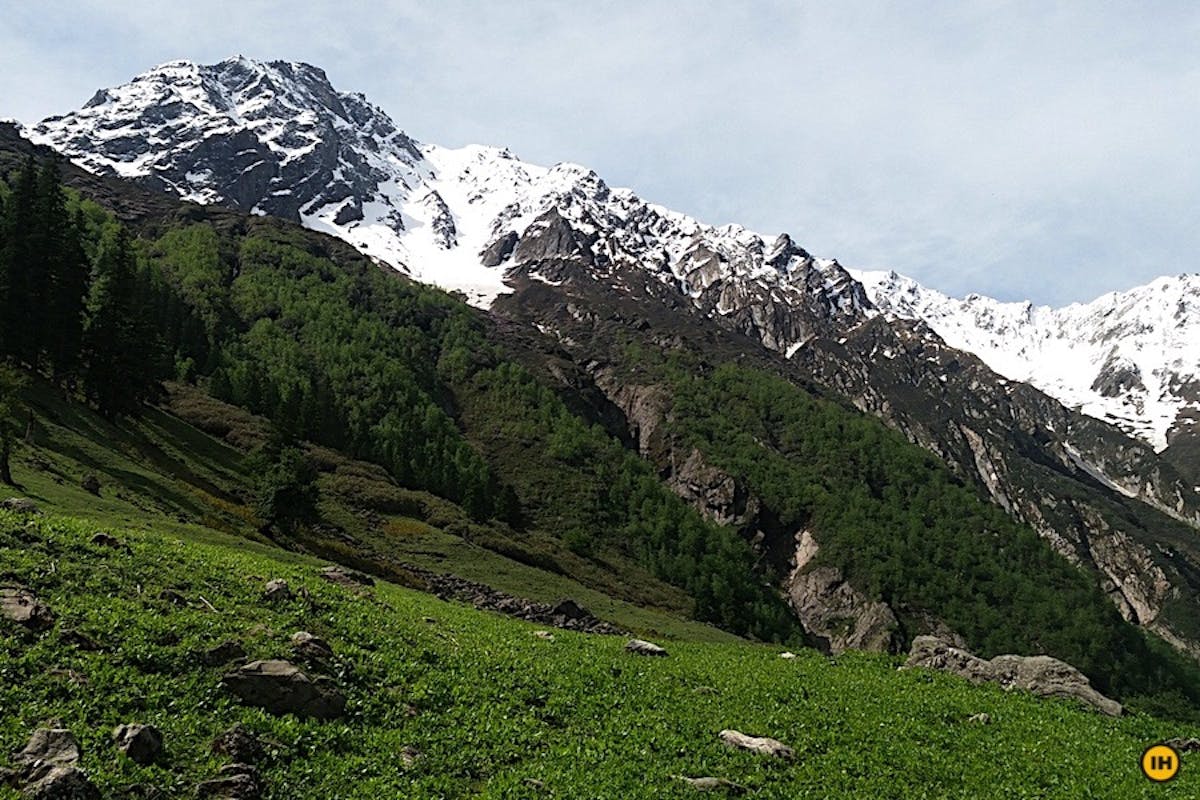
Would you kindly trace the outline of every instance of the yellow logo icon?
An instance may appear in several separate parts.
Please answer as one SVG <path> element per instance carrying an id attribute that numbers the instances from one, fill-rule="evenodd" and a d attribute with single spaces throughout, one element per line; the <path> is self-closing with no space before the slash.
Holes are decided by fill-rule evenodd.
<path id="1" fill-rule="evenodd" d="M 1164 744 L 1158 744 L 1147 748 L 1141 758 L 1141 768 L 1146 777 L 1152 781 L 1163 782 L 1170 780 L 1176 776 L 1180 767 L 1180 760 L 1179 753 L 1173 748 Z"/>

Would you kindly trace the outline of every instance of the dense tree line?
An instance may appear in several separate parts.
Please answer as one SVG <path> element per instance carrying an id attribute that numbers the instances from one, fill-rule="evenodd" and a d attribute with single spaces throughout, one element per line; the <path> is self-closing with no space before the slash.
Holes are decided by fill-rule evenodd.
<path id="1" fill-rule="evenodd" d="M 148 272 L 139 268 L 133 244 L 127 232 L 97 209 L 64 192 L 57 162 L 49 158 L 39 163 L 29 159 L 3 194 L 0 210 L 0 356 L 51 377 L 68 389 L 80 389 L 108 417 L 134 412 L 140 403 L 152 397 L 164 374 L 162 339 L 145 309 L 160 305 Z"/>
<path id="2" fill-rule="evenodd" d="M 944 464 L 877 420 L 808 394 L 789 382 L 734 364 L 707 371 L 682 360 L 666 369 L 675 392 L 674 418 L 679 434 L 707 454 L 714 463 L 745 481 L 789 529 L 807 527 L 816 532 L 822 562 L 839 566 L 856 587 L 889 604 L 904 617 L 929 612 L 944 620 L 984 656 L 1008 652 L 1052 654 L 1081 668 L 1101 690 L 1140 700 L 1143 706 L 1200 708 L 1200 668 L 1124 621 L 1091 577 L 1069 563 L 1027 526 L 1019 524 L 953 476 Z"/>

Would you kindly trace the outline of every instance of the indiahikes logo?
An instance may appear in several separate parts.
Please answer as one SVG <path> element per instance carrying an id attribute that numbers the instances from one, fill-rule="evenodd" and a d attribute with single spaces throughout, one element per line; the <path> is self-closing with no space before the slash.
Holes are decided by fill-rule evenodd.
<path id="1" fill-rule="evenodd" d="M 1180 766 L 1180 760 L 1179 753 L 1169 745 L 1163 744 L 1157 744 L 1146 749 L 1141 758 L 1141 769 L 1148 779 L 1157 782 L 1166 782 L 1177 776 Z"/>

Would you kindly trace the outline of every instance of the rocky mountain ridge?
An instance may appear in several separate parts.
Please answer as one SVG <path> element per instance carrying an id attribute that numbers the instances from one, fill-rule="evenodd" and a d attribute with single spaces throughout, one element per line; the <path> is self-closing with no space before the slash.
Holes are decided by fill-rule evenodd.
<path id="1" fill-rule="evenodd" d="M 897 318 L 923 321 L 951 346 L 976 354 L 998 373 L 1010 379 L 1030 383 L 1066 405 L 1113 424 L 1163 450 L 1177 437 L 1191 435 L 1200 407 L 1200 274 L 1163 277 L 1125 292 L 1111 292 L 1087 303 L 1077 303 L 1058 309 L 1026 303 L 1006 303 L 975 294 L 957 300 L 894 272 L 854 272 L 877 308 Z"/>

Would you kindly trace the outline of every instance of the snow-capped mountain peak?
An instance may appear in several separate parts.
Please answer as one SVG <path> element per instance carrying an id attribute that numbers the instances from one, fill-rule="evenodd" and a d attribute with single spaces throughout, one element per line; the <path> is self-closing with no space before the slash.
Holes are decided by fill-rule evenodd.
<path id="1" fill-rule="evenodd" d="M 1034 385 L 1065 404 L 1112 423 L 1162 450 L 1181 427 L 1193 424 L 1180 412 L 1200 405 L 1200 274 L 1163 277 L 1125 292 L 1110 292 L 1088 303 L 1076 303 L 1059 309 L 1022 302 L 1003 302 L 974 293 L 957 300 L 893 272 L 854 272 L 879 310 L 899 318 L 923 320 L 951 346 L 974 353 L 1000 375 Z"/>
<path id="2" fill-rule="evenodd" d="M 833 261 L 820 265 L 785 236 L 769 241 L 737 225 L 711 226 L 640 199 L 631 190 L 610 188 L 593 170 L 569 162 L 547 167 L 522 162 L 506 149 L 474 145 L 451 149 L 413 140 L 361 95 L 337 92 L 319 67 L 293 62 L 258 62 L 240 56 L 210 66 L 175 60 L 142 74 L 123 86 L 99 91 L 80 111 L 45 120 L 27 132 L 36 141 L 54 147 L 91 171 L 129 177 L 200 203 L 219 203 L 291 219 L 337 236 L 418 279 L 465 293 L 472 303 L 485 307 L 503 292 L 516 238 L 551 208 L 586 245 L 589 263 L 601 270 L 633 262 L 674 283 L 701 305 L 700 295 L 715 286 L 724 294 L 713 303 L 717 313 L 730 313 L 742 304 L 735 295 L 785 296 L 817 289 L 828 296 L 819 303 L 843 314 L 865 309 L 866 299 Z"/>

